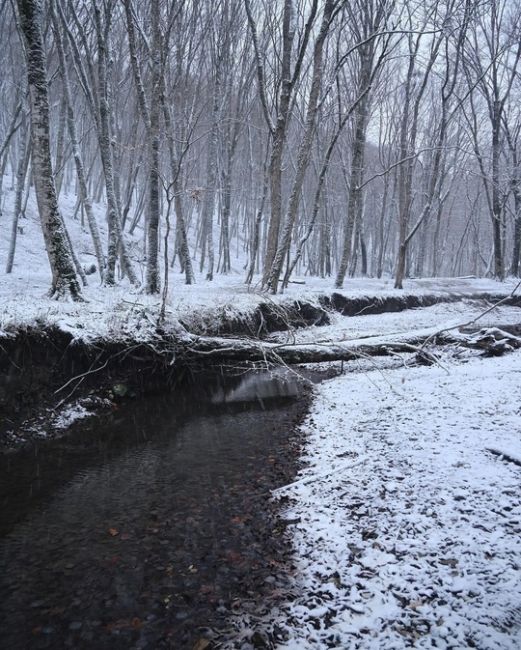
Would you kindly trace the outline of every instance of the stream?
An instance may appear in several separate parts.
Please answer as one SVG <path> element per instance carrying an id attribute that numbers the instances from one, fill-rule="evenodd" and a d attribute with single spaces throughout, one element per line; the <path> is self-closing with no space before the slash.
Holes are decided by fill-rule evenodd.
<path id="1" fill-rule="evenodd" d="M 141 398 L 116 407 L 110 414 L 76 423 L 65 438 L 43 442 L 19 453 L 0 456 L 0 647 L 12 650 L 31 648 L 190 648 L 225 634 L 232 613 L 256 605 L 285 583 L 277 568 L 291 556 L 268 492 L 292 480 L 297 470 L 299 442 L 295 429 L 305 410 L 307 396 L 293 374 L 256 372 L 231 381 L 195 381 L 181 400 L 175 393 Z"/>

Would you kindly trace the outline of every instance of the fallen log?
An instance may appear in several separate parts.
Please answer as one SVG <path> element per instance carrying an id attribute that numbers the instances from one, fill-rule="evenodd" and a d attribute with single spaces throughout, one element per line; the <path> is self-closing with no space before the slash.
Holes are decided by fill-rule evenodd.
<path id="1" fill-rule="evenodd" d="M 433 329 L 399 337 L 375 337 L 376 340 L 364 339 L 342 342 L 279 344 L 250 339 L 237 339 L 214 337 L 196 337 L 177 355 L 185 360 L 190 357 L 210 357 L 216 361 L 223 362 L 230 361 L 280 363 L 289 365 L 335 361 L 351 361 L 366 357 L 385 356 L 400 353 L 415 353 L 424 342 L 443 344 L 458 342 L 458 338 L 445 333 L 438 337 Z"/>
<path id="2" fill-rule="evenodd" d="M 521 337 L 521 323 L 501 323 L 490 329 L 498 330 L 508 335 L 512 335 L 516 337 Z M 477 325 L 467 326 L 460 328 L 460 332 L 466 335 L 473 335 L 478 333 L 486 329 L 481 326 Z"/>
<path id="3" fill-rule="evenodd" d="M 209 357 L 218 362 L 262 362 L 289 365 L 338 361 L 351 361 L 367 357 L 386 356 L 403 353 L 420 353 L 425 360 L 435 363 L 436 359 L 425 347 L 425 345 L 455 345 L 476 349 L 489 354 L 499 354 L 521 347 L 521 339 L 497 329 L 490 328 L 482 331 L 477 335 L 467 336 L 458 332 L 451 333 L 446 330 L 442 332 L 433 329 L 423 330 L 408 334 L 365 338 L 352 341 L 285 344 L 271 343 L 255 339 L 211 337 L 192 337 L 182 350 L 178 350 L 176 356 L 186 361 L 194 358 Z"/>
<path id="4" fill-rule="evenodd" d="M 510 351 L 521 347 L 521 338 L 516 335 L 506 331 L 497 327 L 492 327 L 488 328 L 483 328 L 478 331 L 473 333 L 467 338 L 466 343 L 469 347 L 484 350 L 489 356 L 498 356 Z"/>

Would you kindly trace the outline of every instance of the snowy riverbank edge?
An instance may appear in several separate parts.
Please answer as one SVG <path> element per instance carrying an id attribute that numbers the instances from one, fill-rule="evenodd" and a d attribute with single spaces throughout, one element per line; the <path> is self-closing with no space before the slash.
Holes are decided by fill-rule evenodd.
<path id="1" fill-rule="evenodd" d="M 292 285 L 287 294 L 275 296 L 251 291 L 230 275 L 211 285 L 173 287 L 167 305 L 165 320 L 158 324 L 161 301 L 123 285 L 109 290 L 96 287 L 86 288 L 87 302 L 79 303 L 49 300 L 44 294 L 42 283 L 19 286 L 13 294 L 0 284 L 0 362 L 1 366 L 0 399 L 2 446 L 29 440 L 35 435 L 64 434 L 62 423 L 74 421 L 74 416 L 87 417 L 98 408 L 99 402 L 89 397 L 109 396 L 111 386 L 139 374 L 139 393 L 146 389 L 148 366 L 154 367 L 153 391 L 157 391 L 163 379 L 182 363 L 174 351 L 191 345 L 194 336 L 229 336 L 255 338 L 273 332 L 297 328 L 308 341 L 326 336 L 331 341 L 351 340 L 364 335 L 368 327 L 382 331 L 407 330 L 412 324 L 398 314 L 376 315 L 405 310 L 429 304 L 423 324 L 432 328 L 464 321 L 463 315 L 475 315 L 485 299 L 493 301 L 510 294 L 516 285 L 514 281 L 499 283 L 484 279 L 409 280 L 405 291 L 393 290 L 391 280 L 352 280 L 347 291 L 332 293 L 329 281 L 314 280 L 304 285 Z M 362 314 L 354 318 L 343 318 L 338 313 Z M 19 425 L 22 417 L 29 421 L 21 432 Z M 43 420 L 36 407 L 40 401 L 43 408 Z M 142 366 L 135 366 L 132 360 L 140 357 Z M 481 299 L 471 308 L 470 297 Z M 27 359 L 32 372 L 27 372 Z"/>
<path id="2" fill-rule="evenodd" d="M 275 493 L 275 497 L 289 497 L 292 505 L 285 513 L 294 547 L 295 574 L 292 592 L 286 603 L 269 613 L 266 620 L 282 629 L 287 640 L 276 647 L 288 650 L 323 648 L 379 649 L 472 647 L 491 650 L 520 648 L 521 640 L 521 505 L 519 499 L 521 468 L 511 460 L 521 458 L 521 351 L 499 358 L 472 358 L 465 364 L 396 369 L 343 375 L 320 384 L 301 432 L 305 435 L 304 467 L 296 483 Z"/>
<path id="3" fill-rule="evenodd" d="M 449 278 L 406 280 L 404 290 L 394 290 L 392 279 L 375 280 L 366 278 L 349 280 L 343 290 L 335 291 L 331 279 L 308 278 L 301 284 L 292 284 L 285 293 L 273 296 L 247 286 L 235 275 L 217 277 L 214 282 L 191 285 L 180 284 L 173 279 L 166 303 L 164 328 L 179 335 L 185 330 L 195 334 L 252 333 L 238 326 L 251 319 L 260 305 L 270 306 L 274 310 L 304 302 L 319 309 L 335 295 L 359 307 L 363 314 L 366 302 L 375 303 L 388 299 L 406 302 L 408 298 L 450 300 L 474 296 L 508 296 L 518 284 L 513 278 L 503 282 L 486 279 Z M 45 293 L 46 284 L 43 277 L 32 278 L 24 275 L 0 284 L 0 338 L 8 336 L 20 329 L 32 327 L 57 328 L 83 341 L 132 339 L 137 342 L 149 339 L 156 329 L 161 306 L 161 299 L 124 284 L 110 289 L 92 285 L 84 288 L 85 303 L 49 300 Z"/>

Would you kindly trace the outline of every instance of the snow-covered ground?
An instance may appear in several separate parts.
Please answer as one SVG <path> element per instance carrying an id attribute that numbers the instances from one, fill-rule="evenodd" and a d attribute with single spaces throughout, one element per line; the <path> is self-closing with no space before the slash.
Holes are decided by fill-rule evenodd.
<path id="1" fill-rule="evenodd" d="M 119 286 L 108 289 L 100 286 L 95 275 L 89 278 L 90 284 L 82 291 L 87 302 L 81 303 L 49 300 L 46 293 L 50 285 L 50 276 L 44 258 L 36 269 L 21 267 L 11 276 L 0 275 L 0 333 L 11 327 L 44 324 L 58 326 L 81 338 L 127 335 L 131 333 L 136 339 L 147 336 L 155 327 L 161 301 L 158 296 L 149 296 L 124 282 Z M 331 294 L 333 290 L 333 279 L 307 278 L 304 284 L 293 284 L 284 295 L 269 296 L 245 285 L 241 273 L 219 276 L 212 282 L 201 279 L 196 285 L 186 286 L 179 273 L 171 273 L 167 306 L 167 319 L 174 325 L 179 320 L 202 331 L 206 323 L 212 327 L 219 318 L 221 321 L 247 315 L 262 301 L 270 300 L 277 304 L 292 300 L 317 301 L 319 296 Z M 439 279 L 435 281 L 408 280 L 402 292 L 392 289 L 392 279 L 378 280 L 364 278 L 348 280 L 341 294 L 354 297 L 414 294 L 418 295 L 460 292 L 465 295 L 481 292 L 504 294 L 511 292 L 516 285 L 512 280 L 502 283 L 484 279 L 469 280 Z M 343 339 L 382 333 L 382 316 L 375 315 L 350 318 L 338 316 L 334 319 L 333 328 L 309 328 L 302 335 L 302 342 L 315 338 L 327 339 L 334 330 Z M 438 324 L 462 322 L 482 311 L 483 307 L 453 304 L 444 304 L 424 310 L 426 322 L 421 328 Z M 409 322 L 420 322 L 417 315 L 404 316 L 405 313 L 386 315 L 386 332 L 404 331 Z"/>
<path id="2" fill-rule="evenodd" d="M 310 648 L 396 649 L 414 647 L 502 649 L 521 648 L 521 467 L 488 451 L 494 449 L 521 460 L 521 351 L 499 358 L 474 358 L 464 364 L 377 371 L 339 376 L 318 386 L 312 408 L 303 427 L 307 437 L 306 466 L 296 483 L 277 492 L 292 498 L 284 517 L 299 522 L 289 526 L 294 541 L 296 570 L 293 599 L 271 617 L 289 633 L 289 641 L 280 648 L 304 650 Z"/>
<path id="3" fill-rule="evenodd" d="M 317 386 L 313 406 L 304 426 L 307 466 L 295 484 L 278 491 L 293 500 L 285 518 L 299 522 L 289 526 L 295 546 L 294 598 L 271 618 L 289 633 L 288 649 L 327 648 L 393 649 L 416 647 L 500 649 L 521 647 L 521 467 L 498 456 L 498 452 L 521 460 L 521 350 L 499 359 L 472 358 L 465 364 L 379 370 L 367 362 L 365 372 L 340 376 Z M 19 238 L 13 274 L 0 274 L 0 336 L 9 328 L 27 325 L 55 325 L 83 338 L 131 336 L 136 340 L 149 337 L 155 329 L 160 300 L 123 283 L 110 290 L 100 287 L 97 276 L 90 276 L 84 303 L 50 301 L 45 294 L 51 281 L 35 207 L 31 196 Z M 245 259 L 237 256 L 233 273 L 208 282 L 198 273 L 197 284 L 187 287 L 177 271 L 171 273 L 167 310 L 171 327 L 181 320 L 202 330 L 205 323 L 246 314 L 263 300 L 314 299 L 333 292 L 333 279 L 307 279 L 291 285 L 284 296 L 269 297 L 243 284 Z M 485 306 L 467 300 L 397 313 L 347 318 L 333 314 L 331 326 L 293 331 L 290 336 L 298 342 L 352 341 L 373 336 L 392 338 L 417 330 L 435 331 L 469 322 L 481 314 Z M 393 289 L 392 279 L 348 279 L 343 294 L 354 297 L 444 293 L 474 294 L 483 292 L 507 295 L 516 285 L 512 279 L 504 283 L 478 279 L 406 280 L 404 293 Z M 75 197 L 62 197 L 62 209 L 82 264 L 88 265 L 94 261 L 88 230 L 72 217 Z M 519 323 L 520 308 L 502 307 L 477 322 L 481 325 Z M 144 273 L 139 231 L 130 248 L 141 277 Z M 0 270 L 7 260 L 8 236 L 0 237 Z M 88 413 L 84 408 L 66 413 L 56 426 Z M 104 231 L 103 206 L 96 206 L 100 230 Z M 273 341 L 286 341 L 288 334 L 277 334 Z M 10 215 L 8 195 L 5 216 Z"/>
<path id="4" fill-rule="evenodd" d="M 330 314 L 331 325 L 325 326 L 303 328 L 295 331 L 274 333 L 269 337 L 271 341 L 306 343 L 350 342 L 379 337 L 391 338 L 421 330 L 430 330 L 437 331 L 454 328 L 473 321 L 476 327 L 488 327 L 496 325 L 517 325 L 521 323 L 521 308 L 501 305 L 484 314 L 490 306 L 482 301 L 464 300 L 453 303 L 440 303 L 430 307 L 411 309 L 401 312 L 345 317 L 337 313 Z M 452 287 L 454 282 L 447 281 L 446 287 Z"/>
<path id="5" fill-rule="evenodd" d="M 148 296 L 122 279 L 120 286 L 111 289 L 101 288 L 97 274 L 88 276 L 89 286 L 84 289 L 85 303 L 49 301 L 46 294 L 52 282 L 34 197 L 31 192 L 25 217 L 21 219 L 13 272 L 7 276 L 4 272 L 8 254 L 10 229 L 6 227 L 0 243 L 0 334 L 11 326 L 42 324 L 55 325 L 73 332 L 76 337 L 119 336 L 148 337 L 155 327 L 161 298 Z M 246 255 L 234 242 L 231 274 L 224 276 L 216 273 L 213 283 L 205 280 L 206 271 L 198 274 L 198 264 L 195 259 L 196 285 L 186 286 L 177 266 L 170 274 L 166 316 L 173 327 L 179 319 L 203 332 L 205 324 L 213 325 L 217 319 L 227 319 L 247 314 L 262 301 L 272 300 L 276 303 L 298 299 L 315 300 L 321 295 L 329 295 L 334 291 L 333 278 L 301 278 L 299 283 L 292 283 L 284 295 L 272 297 L 260 294 L 258 278 L 250 288 L 244 284 Z M 465 295 L 484 292 L 502 294 L 511 292 L 516 284 L 513 279 L 500 283 L 487 279 L 422 279 L 405 281 L 403 292 L 394 290 L 392 278 L 377 279 L 357 278 L 346 280 L 342 294 L 355 297 L 415 294 L 459 293 Z M 81 264 L 87 267 L 95 261 L 91 239 L 87 226 L 74 216 L 76 199 L 75 195 L 61 195 L 60 206 Z M 129 249 L 139 278 L 144 279 L 145 267 L 142 252 L 143 231 L 138 226 L 133 237 L 127 234 Z M 10 178 L 4 178 L 3 217 L 7 225 L 11 217 L 14 192 L 10 187 Z M 93 204 L 102 238 L 106 240 L 105 209 L 103 204 Z M 364 328 L 369 327 L 381 333 L 378 317 L 364 317 Z M 356 327 L 353 319 L 340 319 L 351 326 Z M 458 317 L 449 308 L 448 317 Z M 173 238 L 169 247 L 173 251 Z M 326 335 L 321 328 L 320 336 Z"/>

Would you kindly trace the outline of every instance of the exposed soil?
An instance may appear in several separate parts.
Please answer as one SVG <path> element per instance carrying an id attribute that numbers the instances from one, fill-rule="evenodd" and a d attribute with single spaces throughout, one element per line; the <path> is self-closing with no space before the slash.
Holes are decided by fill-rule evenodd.
<path id="1" fill-rule="evenodd" d="M 409 294 L 384 296 L 367 296 L 351 297 L 336 292 L 330 295 L 319 296 L 315 302 L 296 300 L 278 304 L 271 302 L 262 302 L 251 312 L 240 317 L 216 320 L 212 327 L 206 322 L 203 328 L 185 326 L 193 333 L 200 335 L 247 335 L 261 338 L 269 333 L 310 326 L 321 326 L 330 324 L 330 313 L 334 311 L 346 316 L 354 316 L 386 313 L 431 306 L 436 304 L 457 302 L 464 299 L 494 302 L 505 299 L 505 295 L 501 295 L 482 292 L 473 294 L 453 293 L 442 293 L 426 295 Z M 504 304 L 521 307 L 521 296 L 508 297 Z"/>
<path id="2" fill-rule="evenodd" d="M 0 449 L 13 448 L 32 438 L 30 428 L 21 429 L 22 424 L 43 417 L 48 409 L 54 409 L 71 399 L 77 399 L 90 395 L 113 397 L 112 391 L 115 384 L 124 384 L 126 393 L 140 395 L 178 388 L 185 382 L 187 374 L 198 370 L 191 362 L 189 368 L 183 366 L 183 362 L 174 360 L 175 341 L 159 329 L 153 335 L 150 344 L 129 340 L 111 341 L 77 342 L 69 332 L 43 326 L 15 331 L 2 338 L 0 346 Z M 282 306 L 266 301 L 242 318 L 216 319 L 214 328 L 190 332 L 194 334 L 247 336 L 262 337 L 272 332 L 313 325 L 329 324 L 331 311 L 337 311 L 347 316 L 402 311 L 406 309 L 429 306 L 441 302 L 454 302 L 462 299 L 462 294 L 414 295 L 348 298 L 338 293 L 330 295 L 320 297 L 317 303 L 297 301 L 287 303 Z M 486 294 L 478 294 L 464 297 L 493 302 L 505 297 Z M 521 305 L 521 297 L 512 297 L 505 304 Z"/>
<path id="3" fill-rule="evenodd" d="M 505 299 L 505 295 L 497 295 L 485 293 L 480 293 L 463 295 L 458 293 L 424 295 L 406 294 L 399 296 L 359 297 L 359 298 L 348 297 L 335 293 L 330 297 L 321 297 L 321 304 L 326 308 L 332 309 L 346 316 L 353 316 L 405 311 L 404 310 L 431 306 L 437 304 L 458 302 L 464 299 L 486 301 L 492 303 Z M 513 306 L 521 306 L 521 296 L 511 296 L 503 304 Z"/>

